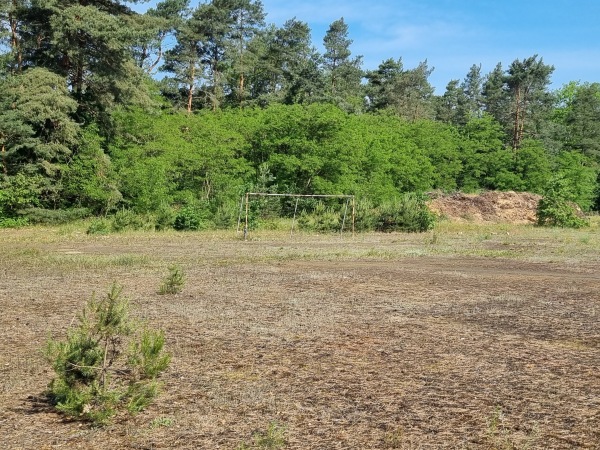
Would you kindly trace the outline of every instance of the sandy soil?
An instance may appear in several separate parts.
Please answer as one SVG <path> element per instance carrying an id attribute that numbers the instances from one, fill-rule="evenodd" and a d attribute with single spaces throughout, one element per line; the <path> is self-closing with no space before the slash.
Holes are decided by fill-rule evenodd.
<path id="1" fill-rule="evenodd" d="M 211 240 L 197 235 L 140 237 L 62 238 L 35 243 L 0 234 L 0 246 L 5 252 L 0 269 L 0 448 L 21 449 L 159 449 L 163 448 L 218 449 L 252 448 L 253 437 L 275 423 L 285 428 L 286 449 L 466 448 L 471 449 L 550 448 L 555 449 L 600 448 L 600 272 L 596 261 L 516 259 L 446 255 L 412 256 L 399 250 L 402 246 L 422 246 L 422 239 L 397 235 L 361 239 L 308 238 L 300 243 L 284 239 L 243 242 Z M 41 396 L 52 375 L 39 352 L 48 336 L 61 336 L 92 291 L 105 292 L 114 279 L 122 284 L 140 316 L 165 329 L 174 361 L 163 377 L 163 395 L 144 413 L 99 429 L 66 420 L 51 410 Z M 183 293 L 161 297 L 155 292 L 168 264 L 180 263 L 188 277 Z M 535 248 L 550 242 L 523 242 L 535 257 Z M 349 246 L 363 248 L 362 256 L 343 253 Z M 387 248 L 392 257 L 377 257 Z"/>
<path id="2" fill-rule="evenodd" d="M 458 193 L 447 195 L 434 195 L 429 204 L 430 209 L 434 212 L 453 221 L 479 223 L 516 223 L 520 224 L 533 223 L 537 222 L 537 206 L 541 196 L 536 194 L 511 192 L 488 191 L 480 194 L 470 194 Z"/>

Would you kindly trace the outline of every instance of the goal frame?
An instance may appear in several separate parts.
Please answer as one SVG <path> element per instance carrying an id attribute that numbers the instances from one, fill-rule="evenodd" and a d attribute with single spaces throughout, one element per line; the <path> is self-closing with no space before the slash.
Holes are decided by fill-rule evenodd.
<path id="1" fill-rule="evenodd" d="M 340 230 L 340 235 L 343 233 L 347 215 L 349 202 L 351 206 L 351 227 L 352 237 L 355 233 L 355 222 L 356 212 L 355 195 L 319 194 L 290 194 L 255 192 L 246 192 L 242 197 L 240 204 L 240 209 L 238 218 L 237 233 L 239 233 L 242 222 L 242 212 L 245 208 L 244 226 L 243 230 L 245 239 L 248 231 L 249 217 L 249 205 L 250 197 L 287 197 L 296 198 L 296 201 L 290 234 L 290 236 L 293 234 L 299 198 L 331 198 L 346 199 L 343 218 Z"/>

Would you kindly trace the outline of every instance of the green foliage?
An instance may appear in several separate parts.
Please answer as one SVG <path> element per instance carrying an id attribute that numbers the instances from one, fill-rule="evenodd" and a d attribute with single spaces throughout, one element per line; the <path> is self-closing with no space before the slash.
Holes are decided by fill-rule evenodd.
<path id="1" fill-rule="evenodd" d="M 39 198 L 42 188 L 43 178 L 39 175 L 26 176 L 23 172 L 13 176 L 8 176 L 0 179 L 0 216 L 15 216 L 18 210 L 39 206 Z"/>
<path id="2" fill-rule="evenodd" d="M 137 230 L 146 229 L 153 226 L 153 224 L 148 222 L 148 218 L 135 213 L 133 210 L 123 208 L 115 213 L 112 219 L 111 226 L 112 230 L 118 232 L 128 230 Z"/>
<path id="3" fill-rule="evenodd" d="M 162 203 L 157 210 L 154 215 L 155 221 L 155 228 L 159 231 L 167 229 L 172 228 L 175 220 L 175 212 L 167 203 Z"/>
<path id="4" fill-rule="evenodd" d="M 473 64 L 463 81 L 450 80 L 444 94 L 436 97 L 428 80 L 433 68 L 425 61 L 408 70 L 400 59 L 386 58 L 376 69 L 363 74 L 361 57 L 352 57 L 350 31 L 343 18 L 332 22 L 324 37 L 322 55 L 312 46 L 309 25 L 293 18 L 280 27 L 265 27 L 263 5 L 258 1 L 209 1 L 190 9 L 186 0 L 164 0 L 140 15 L 122 1 L 87 2 L 66 0 L 5 3 L 0 81 L 0 219 L 14 219 L 20 209 L 39 208 L 49 210 L 87 208 L 96 216 L 111 214 L 123 207 L 144 218 L 139 223 L 122 213 L 114 219 L 115 229 L 157 228 L 200 229 L 232 226 L 235 221 L 235 204 L 250 185 L 272 192 L 312 194 L 350 193 L 379 205 L 407 192 L 426 192 L 432 189 L 474 191 L 482 189 L 543 191 L 552 174 L 559 173 L 580 188 L 574 199 L 585 211 L 593 206 L 599 192 L 596 166 L 600 160 L 600 84 L 573 82 L 551 95 L 548 88 L 553 68 L 536 55 L 512 62 L 505 70 L 500 63 L 486 76 Z M 321 219 L 307 226 L 316 229 L 334 228 L 334 219 L 321 212 Z M 157 82 L 149 75 L 160 69 L 173 77 Z M 261 179 L 261 168 L 268 168 L 270 177 Z M 163 46 L 171 39 L 174 45 L 167 51 Z"/>
<path id="5" fill-rule="evenodd" d="M 55 209 L 33 208 L 28 208 L 18 211 L 18 214 L 26 219 L 28 223 L 37 224 L 60 224 L 82 219 L 90 215 L 90 211 L 86 208 Z"/>
<path id="6" fill-rule="evenodd" d="M 541 226 L 551 226 L 567 228 L 580 228 L 588 225 L 588 221 L 577 213 L 575 202 L 573 202 L 574 194 L 569 185 L 567 180 L 559 176 L 551 180 L 548 186 L 546 195 L 539 201 L 537 212 L 537 223 Z"/>
<path id="7" fill-rule="evenodd" d="M 237 224 L 239 213 L 239 205 L 230 201 L 229 203 L 219 206 L 214 214 L 213 219 L 214 224 L 217 229 L 229 229 L 233 227 Z"/>
<path id="8" fill-rule="evenodd" d="M 165 277 L 160 286 L 158 293 L 162 295 L 167 294 L 176 294 L 182 291 L 185 281 L 185 277 L 183 272 L 181 268 L 177 266 L 173 266 L 169 268 L 169 275 Z"/>
<path id="9" fill-rule="evenodd" d="M 562 178 L 565 185 L 569 192 L 569 200 L 574 202 L 578 205 L 585 211 L 589 211 L 594 203 L 595 198 L 598 193 L 599 186 L 597 182 L 597 178 L 599 173 L 599 168 L 591 159 L 580 153 L 571 151 L 563 151 L 557 155 L 554 162 L 556 173 Z"/>
<path id="10" fill-rule="evenodd" d="M 83 131 L 81 141 L 78 151 L 70 162 L 62 167 L 62 182 L 64 191 L 63 196 L 64 200 L 71 204 L 80 205 L 90 209 L 97 214 L 111 213 L 122 199 L 122 193 L 117 189 L 118 182 L 117 175 L 109 157 L 102 148 L 102 139 L 95 127 L 88 127 Z"/>
<path id="11" fill-rule="evenodd" d="M 384 203 L 376 209 L 376 230 L 384 232 L 400 231 L 407 232 L 422 232 L 431 229 L 435 223 L 435 215 L 427 208 L 425 196 L 414 193 L 405 193 L 398 201 Z"/>
<path id="12" fill-rule="evenodd" d="M 254 445 L 260 449 L 269 450 L 276 450 L 281 449 L 285 446 L 286 442 L 285 437 L 285 427 L 280 425 L 275 422 L 271 422 L 269 426 L 265 432 L 256 433 L 254 436 Z"/>
<path id="13" fill-rule="evenodd" d="M 173 225 L 173 229 L 180 231 L 193 231 L 211 229 L 215 226 L 210 219 L 211 214 L 209 209 L 205 207 L 195 206 L 187 206 L 182 208 L 177 213 Z"/>
<path id="14" fill-rule="evenodd" d="M 180 210 L 176 214 L 173 226 L 176 230 L 180 231 L 189 230 L 199 230 L 201 226 L 202 220 L 202 213 L 195 208 L 191 207 L 185 207 Z"/>
<path id="15" fill-rule="evenodd" d="M 133 342 L 130 351 L 130 355 L 129 364 L 137 370 L 136 376 L 143 379 L 156 377 L 167 368 L 170 361 L 170 355 L 164 352 L 165 340 L 164 332 L 161 330 L 157 331 L 144 328 L 141 333 L 138 340 Z"/>
<path id="16" fill-rule="evenodd" d="M 164 351 L 164 333 L 151 331 L 146 328 L 139 332 L 129 317 L 129 301 L 122 297 L 122 288 L 114 283 L 107 295 L 99 300 L 93 296 L 87 303 L 78 319 L 78 324 L 69 328 L 65 341 L 49 340 L 44 353 L 56 376 L 50 384 L 47 395 L 57 410 L 73 418 L 87 420 L 99 425 L 105 424 L 123 408 L 135 413 L 147 406 L 158 393 L 157 376 L 167 368 L 170 358 Z M 124 351 L 124 344 L 129 339 L 129 352 Z"/>
<path id="17" fill-rule="evenodd" d="M 6 218 L 0 217 L 0 229 L 5 228 L 18 228 L 23 227 L 28 225 L 29 223 L 27 219 L 22 217 L 16 218 L 11 218 L 13 217 Z"/>
<path id="18" fill-rule="evenodd" d="M 355 231 L 362 232 L 372 231 L 375 230 L 377 219 L 375 212 L 375 208 L 372 202 L 366 199 L 362 199 L 356 202 L 355 211 Z"/>
<path id="19" fill-rule="evenodd" d="M 327 207 L 320 201 L 315 208 L 310 212 L 303 210 L 298 218 L 298 224 L 300 229 L 315 232 L 339 232 L 341 228 L 342 219 L 340 216 L 339 208 Z"/>
<path id="20" fill-rule="evenodd" d="M 90 224 L 86 232 L 88 234 L 109 234 L 111 231 L 111 225 L 110 221 L 104 218 L 100 218 L 98 219 L 94 219 Z"/>

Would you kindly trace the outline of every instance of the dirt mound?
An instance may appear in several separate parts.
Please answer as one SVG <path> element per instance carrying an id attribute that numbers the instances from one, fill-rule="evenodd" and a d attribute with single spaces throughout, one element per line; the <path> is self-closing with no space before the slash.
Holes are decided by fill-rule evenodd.
<path id="1" fill-rule="evenodd" d="M 431 200 L 428 204 L 432 211 L 453 221 L 459 221 L 479 223 L 531 223 L 536 221 L 536 209 L 541 196 L 536 194 L 526 193 L 489 191 L 481 194 L 471 194 L 457 193 L 449 195 L 433 195 Z"/>

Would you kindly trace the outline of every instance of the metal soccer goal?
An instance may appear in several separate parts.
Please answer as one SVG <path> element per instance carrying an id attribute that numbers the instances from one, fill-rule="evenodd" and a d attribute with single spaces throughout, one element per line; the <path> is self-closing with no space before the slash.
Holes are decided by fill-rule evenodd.
<path id="1" fill-rule="evenodd" d="M 351 195 L 310 194 L 285 194 L 273 193 L 247 192 L 241 199 L 238 220 L 237 232 L 243 231 L 245 240 L 248 232 L 249 221 L 250 203 L 251 197 L 285 197 L 295 199 L 292 222 L 290 231 L 290 235 L 293 234 L 298 212 L 298 206 L 300 199 L 307 198 L 317 198 L 315 199 L 334 198 L 345 200 L 343 204 L 343 214 L 340 229 L 340 235 L 344 232 L 350 211 L 350 230 L 354 236 L 355 228 L 355 217 L 356 213 L 355 196 Z M 243 229 L 241 229 L 243 223 Z"/>

